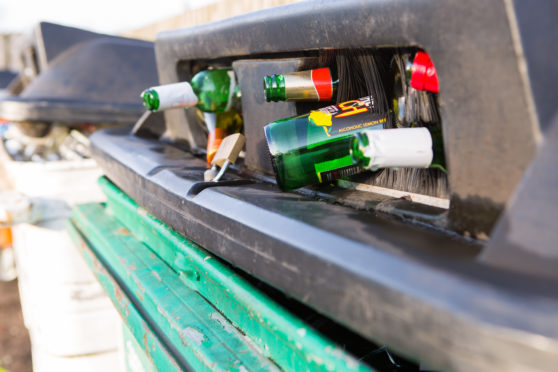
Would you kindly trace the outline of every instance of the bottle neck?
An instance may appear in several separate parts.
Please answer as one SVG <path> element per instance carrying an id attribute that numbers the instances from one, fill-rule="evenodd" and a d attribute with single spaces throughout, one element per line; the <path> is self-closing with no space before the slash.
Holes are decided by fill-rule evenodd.
<path id="1" fill-rule="evenodd" d="M 153 111 L 157 111 L 160 105 L 159 96 L 157 92 L 154 88 L 144 90 L 141 94 L 141 96 L 143 103 L 144 107 L 148 110 Z"/>
<path id="2" fill-rule="evenodd" d="M 430 133 L 432 137 L 433 159 L 431 163 L 430 167 L 439 169 L 446 173 L 447 173 L 446 163 L 445 156 L 443 139 L 441 129 L 437 128 L 433 129 L 430 129 Z"/>
<path id="3" fill-rule="evenodd" d="M 142 92 L 141 97 L 144 105 L 148 110 L 155 111 L 160 111 L 171 108 L 190 107 L 194 106 L 198 103 L 198 99 L 189 82 L 180 82 L 152 87 Z"/>
<path id="4" fill-rule="evenodd" d="M 288 74 L 274 75 L 264 77 L 264 93 L 267 102 L 274 101 L 329 101 L 333 99 L 336 93 L 338 81 L 334 73 L 332 73 L 331 68 L 323 68 L 296 72 Z"/>

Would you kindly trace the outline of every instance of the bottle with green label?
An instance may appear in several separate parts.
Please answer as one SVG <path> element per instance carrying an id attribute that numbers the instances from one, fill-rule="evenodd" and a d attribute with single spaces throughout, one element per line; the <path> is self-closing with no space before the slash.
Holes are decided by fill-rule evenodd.
<path id="1" fill-rule="evenodd" d="M 366 129 L 372 130 L 383 129 L 387 121 L 387 116 L 375 112 L 373 98 L 369 96 L 322 108 L 300 116 L 280 120 L 269 123 L 264 129 L 273 167 L 278 185 L 284 190 L 292 190 L 303 186 L 320 183 L 329 183 L 339 178 L 346 177 L 362 170 L 355 164 L 350 154 L 354 133 Z"/>
<path id="2" fill-rule="evenodd" d="M 157 86 L 149 88 L 142 92 L 141 97 L 146 108 L 151 111 L 160 111 L 171 108 L 185 108 L 195 106 L 205 112 L 213 112 L 218 113 L 230 110 L 239 101 L 240 95 L 240 91 L 234 73 L 231 69 L 215 69 L 201 71 L 195 75 L 190 82 L 182 82 Z"/>
<path id="3" fill-rule="evenodd" d="M 326 67 L 322 68 L 295 72 L 287 74 L 269 75 L 264 78 L 264 94 L 267 102 L 274 101 L 274 102 L 283 101 L 330 101 L 334 99 L 336 95 L 339 79 L 338 81 L 336 70 Z"/>
<path id="4" fill-rule="evenodd" d="M 351 156 L 354 164 L 360 168 L 375 171 L 382 168 L 438 168 L 446 173 L 446 168 L 442 136 L 440 131 L 436 129 L 429 129 L 425 127 L 407 128 L 386 129 L 381 131 L 367 130 L 354 134 L 351 146 Z"/>

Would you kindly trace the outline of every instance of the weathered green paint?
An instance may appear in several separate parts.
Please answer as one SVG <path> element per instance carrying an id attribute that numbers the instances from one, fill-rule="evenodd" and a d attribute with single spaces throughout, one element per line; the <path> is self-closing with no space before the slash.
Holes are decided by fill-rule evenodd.
<path id="1" fill-rule="evenodd" d="M 210 253 L 174 231 L 160 221 L 153 217 L 105 178 L 101 178 L 99 182 L 107 197 L 107 204 L 114 217 L 124 224 L 133 234 L 181 275 L 182 280 L 191 288 L 198 292 L 247 335 L 262 352 L 271 358 L 282 368 L 289 371 L 370 371 L 370 368 L 347 353 L 336 344 L 313 329 L 238 275 L 229 267 Z"/>
<path id="2" fill-rule="evenodd" d="M 122 345 L 124 357 L 124 361 L 126 372 L 155 372 L 156 370 L 152 363 L 148 360 L 147 355 L 132 333 L 130 331 L 127 324 L 122 324 L 122 339 L 123 343 Z"/>
<path id="3" fill-rule="evenodd" d="M 175 271 L 133 236 L 129 230 L 107 213 L 103 204 L 91 203 L 75 207 L 72 216 L 72 222 L 87 239 L 88 243 L 119 278 L 126 288 L 125 292 L 134 297 L 134 305 L 142 308 L 142 315 L 151 319 L 151 327 L 158 327 L 157 337 L 166 339 L 165 346 L 177 360 L 183 359 L 194 371 L 271 371 L 278 370 L 277 366 L 258 352 L 246 338 L 223 317 L 201 295 L 184 285 Z"/>
<path id="4" fill-rule="evenodd" d="M 67 229 L 75 245 L 80 251 L 86 262 L 112 301 L 123 320 L 125 325 L 129 328 L 142 347 L 143 351 L 151 364 L 154 370 L 165 371 L 182 371 L 176 361 L 153 333 L 151 327 L 147 324 L 134 305 L 124 293 L 119 285 L 99 260 L 95 254 L 74 225 L 68 221 Z"/>

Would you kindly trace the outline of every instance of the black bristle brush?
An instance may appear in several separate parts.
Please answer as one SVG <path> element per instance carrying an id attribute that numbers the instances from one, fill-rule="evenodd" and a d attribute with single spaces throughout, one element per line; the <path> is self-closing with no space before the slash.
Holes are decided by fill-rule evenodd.
<path id="1" fill-rule="evenodd" d="M 341 50 L 336 53 L 336 60 L 339 79 L 337 98 L 338 103 L 348 100 L 369 95 L 374 99 L 374 108 L 378 114 L 385 114 L 388 118 L 386 128 L 406 126 L 405 123 L 412 123 L 412 126 L 425 126 L 442 128 L 435 94 L 415 90 L 407 84 L 405 77 L 405 67 L 409 62 L 411 55 L 407 53 L 396 53 L 392 58 L 384 53 L 380 53 L 376 50 L 364 49 L 356 50 Z M 376 172 L 367 172 L 351 177 L 355 182 L 415 193 L 445 198 L 449 195 L 447 175 L 439 169 L 384 169 Z M 398 117 L 398 105 L 397 98 L 398 94 L 403 97 L 404 107 L 404 120 Z"/>

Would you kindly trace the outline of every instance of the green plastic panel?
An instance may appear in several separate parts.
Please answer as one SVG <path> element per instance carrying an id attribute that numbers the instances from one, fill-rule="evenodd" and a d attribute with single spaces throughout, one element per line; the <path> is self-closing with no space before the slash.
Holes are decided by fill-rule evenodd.
<path id="1" fill-rule="evenodd" d="M 122 288 L 117 282 L 113 274 L 109 273 L 81 234 L 72 223 L 68 222 L 67 229 L 75 245 L 80 251 L 86 262 L 112 301 L 123 320 L 125 325 L 139 342 L 143 349 L 147 358 L 155 370 L 166 371 L 181 371 L 182 369 L 155 335 L 151 327 L 142 316 L 136 307 L 124 293 Z"/>
<path id="2" fill-rule="evenodd" d="M 123 343 L 122 348 L 123 348 L 125 371 L 128 372 L 156 372 L 155 366 L 151 363 L 143 349 L 129 329 L 127 325 L 123 323 L 122 328 L 122 339 Z"/>
<path id="3" fill-rule="evenodd" d="M 281 306 L 236 273 L 226 264 L 204 249 L 177 233 L 149 214 L 107 179 L 102 177 L 98 182 L 107 196 L 107 207 L 115 218 L 125 226 L 127 230 L 148 247 L 169 266 L 178 273 L 184 284 L 201 295 L 248 337 L 256 348 L 282 368 L 289 371 L 370 371 L 371 369 L 346 352 L 334 342 L 328 339 Z"/>
<path id="4" fill-rule="evenodd" d="M 103 265 L 110 267 L 111 274 L 116 280 L 121 282 L 122 297 L 127 296 L 167 351 L 182 369 L 192 369 L 196 371 L 275 371 L 280 370 L 272 361 L 265 357 L 209 303 L 196 292 L 184 285 L 175 271 L 133 236 L 130 231 L 108 214 L 104 205 L 95 203 L 75 206 L 72 217 L 72 223 L 80 231 L 73 233 L 86 237 L 82 242 L 100 257 Z M 139 336 L 143 332 L 136 327 L 144 327 L 143 323 L 134 322 L 129 324 L 138 342 L 144 342 Z M 173 370 L 159 363 L 159 359 L 153 363 L 159 371 Z M 104 286 L 105 290 L 109 291 L 114 288 Z"/>

